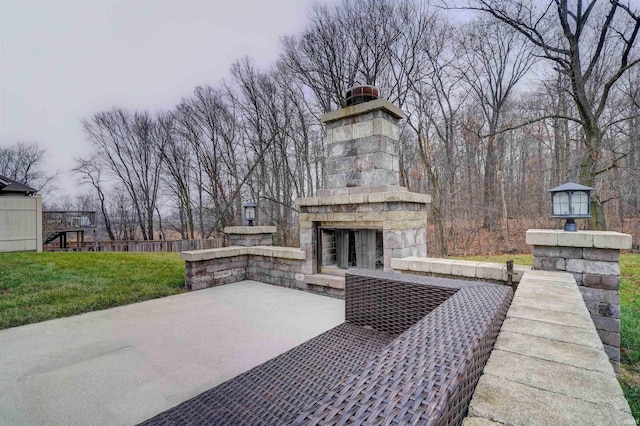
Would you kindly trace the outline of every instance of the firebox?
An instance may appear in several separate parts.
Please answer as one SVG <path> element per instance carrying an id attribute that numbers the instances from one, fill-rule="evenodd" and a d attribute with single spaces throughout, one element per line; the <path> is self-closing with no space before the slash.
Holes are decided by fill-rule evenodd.
<path id="1" fill-rule="evenodd" d="M 350 269 L 356 268 L 373 269 L 383 269 L 384 265 L 383 250 L 383 235 L 382 230 L 372 229 L 348 229 L 319 227 L 317 228 L 320 235 L 318 239 L 319 246 L 317 251 L 319 255 L 319 262 L 322 270 L 326 270 L 331 268 Z"/>

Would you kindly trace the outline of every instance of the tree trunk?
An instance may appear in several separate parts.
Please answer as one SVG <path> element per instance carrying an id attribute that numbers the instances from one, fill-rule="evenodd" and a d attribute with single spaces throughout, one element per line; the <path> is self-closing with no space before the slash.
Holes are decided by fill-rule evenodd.
<path id="1" fill-rule="evenodd" d="M 511 252 L 509 240 L 510 239 L 508 210 L 506 198 L 505 185 L 505 181 L 504 174 L 501 168 L 498 172 L 501 192 L 503 223 L 504 241 L 505 245 L 504 248 L 506 252 Z"/>
<path id="2" fill-rule="evenodd" d="M 435 180 L 432 174 L 432 185 L 434 190 L 431 207 L 432 207 L 432 215 L 434 224 L 435 240 L 435 248 L 437 256 L 448 256 L 448 249 L 445 228 L 445 220 L 443 212 L 443 195 L 440 190 L 440 186 L 437 180 Z"/>
<path id="3" fill-rule="evenodd" d="M 495 207 L 496 203 L 497 173 L 497 160 L 495 142 L 495 136 L 490 136 L 488 140 L 487 147 L 483 188 L 483 196 L 484 212 L 483 227 L 493 231 L 495 228 L 497 223 L 496 216 L 497 216 Z"/>
<path id="4" fill-rule="evenodd" d="M 587 139 L 587 144 L 590 148 L 584 152 L 580 166 L 580 183 L 595 188 L 597 173 L 597 164 L 599 149 L 593 149 L 600 145 L 601 136 L 596 134 L 584 135 Z M 593 230 L 607 230 L 604 208 L 598 194 L 594 191 L 591 195 L 591 218 L 589 222 L 589 228 Z"/>

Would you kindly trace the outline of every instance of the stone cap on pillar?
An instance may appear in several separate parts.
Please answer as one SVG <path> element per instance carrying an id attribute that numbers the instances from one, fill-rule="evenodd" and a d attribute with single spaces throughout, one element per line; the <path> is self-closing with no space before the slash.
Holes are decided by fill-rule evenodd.
<path id="1" fill-rule="evenodd" d="M 535 229 L 526 230 L 526 243 L 530 245 L 539 246 L 558 246 L 575 247 L 624 250 L 632 248 L 632 235 L 609 231 L 590 231 L 568 232 L 561 230 Z"/>
<path id="2" fill-rule="evenodd" d="M 400 119 L 404 117 L 402 110 L 385 99 L 380 98 L 375 100 L 346 107 L 336 111 L 326 113 L 322 115 L 321 120 L 325 124 L 357 115 L 361 115 L 372 111 L 383 110 L 395 118 Z"/>
<path id="3" fill-rule="evenodd" d="M 251 235 L 254 234 L 274 234 L 278 231 L 275 226 L 232 226 L 224 228 L 224 233 L 229 234 Z"/>

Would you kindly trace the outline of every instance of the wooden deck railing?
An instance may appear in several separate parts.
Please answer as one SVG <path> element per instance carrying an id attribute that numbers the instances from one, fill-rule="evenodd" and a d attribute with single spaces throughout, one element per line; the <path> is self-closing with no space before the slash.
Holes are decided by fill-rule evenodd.
<path id="1" fill-rule="evenodd" d="M 224 238 L 209 238 L 211 239 L 187 240 L 167 240 L 145 241 L 86 241 L 80 245 L 77 241 L 68 241 L 67 247 L 61 248 L 58 242 L 54 241 L 44 246 L 44 251 L 90 251 L 113 252 L 178 252 L 194 250 L 209 249 L 218 248 L 224 245 Z"/>
<path id="2" fill-rule="evenodd" d="M 43 211 L 43 227 L 48 230 L 53 231 L 76 230 L 91 229 L 96 227 L 96 211 Z"/>

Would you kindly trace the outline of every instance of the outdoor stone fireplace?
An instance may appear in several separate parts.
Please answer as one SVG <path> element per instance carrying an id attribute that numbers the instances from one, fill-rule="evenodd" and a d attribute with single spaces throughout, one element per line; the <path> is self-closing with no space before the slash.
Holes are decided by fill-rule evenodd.
<path id="1" fill-rule="evenodd" d="M 426 256 L 426 237 L 427 208 L 430 201 L 430 195 L 409 192 L 407 188 L 399 186 L 399 167 L 398 144 L 400 130 L 398 124 L 403 117 L 402 111 L 384 99 L 377 99 L 377 89 L 370 86 L 361 86 L 348 91 L 353 95 L 348 107 L 322 115 L 322 122 L 326 125 L 327 169 L 326 188 L 319 190 L 315 197 L 300 198 L 296 201 L 300 209 L 300 241 L 302 250 L 306 252 L 306 260 L 302 272 L 307 275 L 321 274 L 344 275 L 344 271 L 353 268 L 380 269 L 391 270 L 391 259 L 413 256 Z"/>
<path id="2" fill-rule="evenodd" d="M 300 208 L 300 248 L 272 247 L 271 234 L 276 230 L 272 227 L 232 227 L 224 229 L 229 235 L 230 247 L 182 252 L 181 256 L 186 262 L 186 288 L 193 290 L 237 282 L 248 279 L 291 287 L 337 297 L 344 297 L 346 271 L 353 268 L 391 270 L 391 259 L 425 257 L 427 237 L 427 208 L 431 199 L 429 195 L 409 192 L 406 187 L 399 186 L 399 167 L 398 144 L 400 131 L 398 124 L 404 115 L 401 110 L 387 101 L 377 97 L 377 90 L 369 85 L 352 88 L 347 94 L 347 107 L 323 115 L 322 120 L 326 127 L 327 159 L 326 163 L 327 175 L 325 188 L 318 191 L 315 197 L 298 198 L 297 203 Z"/>

